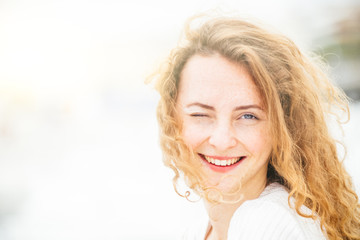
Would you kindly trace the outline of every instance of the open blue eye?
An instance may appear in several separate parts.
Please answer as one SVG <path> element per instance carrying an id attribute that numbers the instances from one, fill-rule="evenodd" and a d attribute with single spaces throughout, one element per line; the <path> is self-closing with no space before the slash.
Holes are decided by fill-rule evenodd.
<path id="1" fill-rule="evenodd" d="M 252 114 L 245 114 L 241 116 L 241 118 L 246 119 L 259 119 L 257 117 Z"/>

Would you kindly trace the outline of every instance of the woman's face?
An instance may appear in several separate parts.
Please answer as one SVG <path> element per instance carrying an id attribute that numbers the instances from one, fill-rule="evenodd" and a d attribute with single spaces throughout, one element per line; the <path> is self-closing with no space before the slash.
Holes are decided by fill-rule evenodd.
<path id="1" fill-rule="evenodd" d="M 243 191 L 250 191 L 261 192 L 266 183 L 267 166 L 272 144 L 272 139 L 269 135 L 269 124 L 266 113 L 263 108 L 262 100 L 252 78 L 245 68 L 231 62 L 225 58 L 218 55 L 206 56 L 195 55 L 188 60 L 181 74 L 177 104 L 178 115 L 182 121 L 182 135 L 185 142 L 196 154 L 197 159 L 200 163 L 207 178 L 207 187 L 217 186 L 220 190 L 227 192 L 241 183 Z M 233 176 L 228 178 L 225 176 Z"/>

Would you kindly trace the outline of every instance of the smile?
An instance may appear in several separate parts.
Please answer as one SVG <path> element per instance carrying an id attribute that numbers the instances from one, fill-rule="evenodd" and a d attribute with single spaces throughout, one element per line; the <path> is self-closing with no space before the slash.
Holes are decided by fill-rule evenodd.
<path id="1" fill-rule="evenodd" d="M 216 166 L 222 167 L 226 167 L 231 166 L 237 163 L 242 160 L 246 156 L 236 157 L 222 157 L 212 156 L 208 156 L 201 154 L 199 154 L 201 158 L 205 160 L 209 163 Z"/>

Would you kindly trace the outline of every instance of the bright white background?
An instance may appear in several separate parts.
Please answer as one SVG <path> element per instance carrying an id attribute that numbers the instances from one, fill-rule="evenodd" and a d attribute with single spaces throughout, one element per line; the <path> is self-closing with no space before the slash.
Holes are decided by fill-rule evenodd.
<path id="1" fill-rule="evenodd" d="M 272 25 L 290 37 L 304 50 L 310 49 L 315 39 L 328 30 L 329 25 L 345 14 L 351 1 L 290 1 L 281 0 L 271 1 L 158 1 L 72 0 L 59 1 L 33 0 L 0 0 L 0 239 L 8 240 L 91 239 L 174 239 L 183 231 L 184 227 L 204 213 L 201 203 L 192 204 L 177 196 L 172 188 L 172 173 L 162 165 L 158 142 L 155 109 L 158 97 L 152 87 L 144 84 L 144 79 L 157 67 L 177 41 L 184 21 L 193 14 L 213 8 L 257 19 Z M 352 119 L 345 127 L 345 141 L 348 145 L 348 158 L 345 163 L 354 179 L 358 194 L 360 187 L 360 155 L 359 140 L 360 104 L 351 104 Z"/>

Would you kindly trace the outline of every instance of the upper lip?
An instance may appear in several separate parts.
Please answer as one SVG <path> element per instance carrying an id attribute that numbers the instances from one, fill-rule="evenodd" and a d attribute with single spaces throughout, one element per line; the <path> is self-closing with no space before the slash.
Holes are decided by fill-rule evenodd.
<path id="1" fill-rule="evenodd" d="M 237 158 L 244 157 L 242 156 L 230 156 L 232 157 L 226 156 L 213 156 L 204 154 L 200 154 L 210 158 L 221 160 L 227 160 Z"/>

